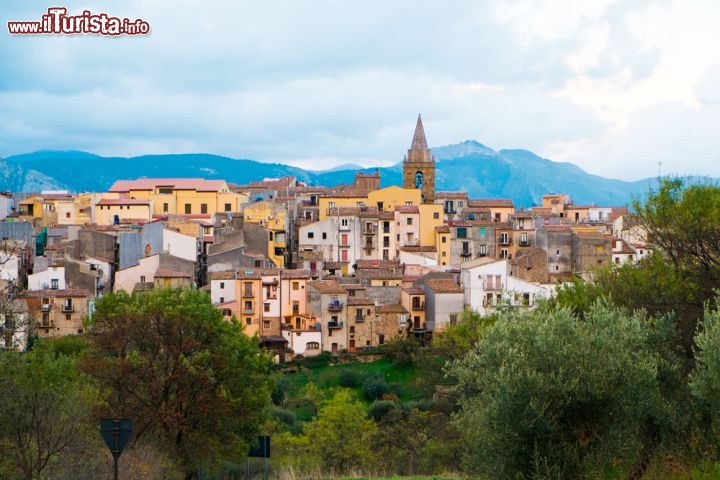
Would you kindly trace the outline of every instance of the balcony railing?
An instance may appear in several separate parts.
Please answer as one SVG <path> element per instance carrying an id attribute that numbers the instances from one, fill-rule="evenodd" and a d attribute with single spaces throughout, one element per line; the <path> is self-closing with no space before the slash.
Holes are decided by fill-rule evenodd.
<path id="1" fill-rule="evenodd" d="M 243 313 L 246 314 L 252 314 L 254 311 L 254 306 L 252 305 L 245 305 L 243 309 Z"/>
<path id="2" fill-rule="evenodd" d="M 331 329 L 339 329 L 343 328 L 343 322 L 341 321 L 329 321 L 328 324 L 328 328 Z"/>
<path id="3" fill-rule="evenodd" d="M 470 251 L 464 250 L 459 254 L 463 257 L 468 257 L 472 256 L 472 253 Z"/>
<path id="4" fill-rule="evenodd" d="M 423 311 L 424 311 L 425 307 L 425 302 L 413 302 L 412 305 L 412 310 Z"/>
<path id="5" fill-rule="evenodd" d="M 426 330 L 426 326 L 425 326 L 424 322 L 415 321 L 413 325 L 413 330 L 417 332 Z"/>
<path id="6" fill-rule="evenodd" d="M 42 304 L 41 307 L 41 311 L 45 313 L 50 312 L 51 310 L 51 304 Z"/>
<path id="7" fill-rule="evenodd" d="M 62 308 L 62 312 L 67 313 L 75 312 L 74 311 L 74 306 L 72 305 L 63 304 Z"/>
<path id="8" fill-rule="evenodd" d="M 365 316 L 361 314 L 357 314 L 355 317 L 355 323 L 363 323 L 365 320 Z"/>
<path id="9" fill-rule="evenodd" d="M 328 305 L 328 310 L 331 311 L 341 311 L 343 308 L 343 303 L 338 301 L 331 301 Z"/>
<path id="10" fill-rule="evenodd" d="M 252 290 L 244 290 L 243 293 L 243 297 L 247 298 L 251 298 L 254 297 Z"/>
<path id="11" fill-rule="evenodd" d="M 374 235 L 376 232 L 374 227 L 372 228 L 368 228 L 366 227 L 363 231 L 364 234 L 367 235 Z"/>
<path id="12" fill-rule="evenodd" d="M 499 237 L 498 243 L 501 245 L 511 245 L 512 243 L 512 238 L 508 237 L 501 237 L 503 236 Z"/>
<path id="13" fill-rule="evenodd" d="M 519 245 L 522 246 L 529 246 L 530 244 L 530 243 L 529 239 L 522 240 L 522 238 L 519 242 Z"/>

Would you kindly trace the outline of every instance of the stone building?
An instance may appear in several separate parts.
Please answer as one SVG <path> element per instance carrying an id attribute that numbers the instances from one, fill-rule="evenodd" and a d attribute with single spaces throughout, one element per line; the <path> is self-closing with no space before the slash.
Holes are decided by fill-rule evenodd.
<path id="1" fill-rule="evenodd" d="M 435 199 L 435 158 L 432 154 L 431 150 L 428 148 L 421 116 L 419 115 L 410 149 L 403 161 L 403 188 L 409 189 L 418 188 L 422 190 L 422 201 L 425 203 L 434 203 Z"/>

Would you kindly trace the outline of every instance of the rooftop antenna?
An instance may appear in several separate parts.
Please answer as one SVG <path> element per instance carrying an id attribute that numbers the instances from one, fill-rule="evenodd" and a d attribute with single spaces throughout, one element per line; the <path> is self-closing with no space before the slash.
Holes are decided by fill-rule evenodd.
<path id="1" fill-rule="evenodd" d="M 659 161 L 658 164 L 658 178 L 661 178 L 662 176 L 662 161 Z"/>

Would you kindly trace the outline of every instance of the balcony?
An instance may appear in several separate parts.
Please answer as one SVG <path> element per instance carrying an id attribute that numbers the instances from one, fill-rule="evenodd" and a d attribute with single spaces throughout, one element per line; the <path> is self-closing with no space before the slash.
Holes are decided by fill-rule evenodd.
<path id="1" fill-rule="evenodd" d="M 342 225 L 342 222 L 339 227 L 338 227 L 340 231 L 349 231 L 350 229 L 350 224 Z"/>
<path id="2" fill-rule="evenodd" d="M 467 250 L 463 250 L 462 252 L 461 250 L 460 256 L 463 257 L 467 258 L 472 256 L 472 254 L 471 252 Z"/>
<path id="3" fill-rule="evenodd" d="M 506 237 L 500 236 L 498 242 L 501 245 L 510 245 L 512 244 L 512 240 L 510 237 Z"/>
<path id="4" fill-rule="evenodd" d="M 419 311 L 424 311 L 425 307 L 425 302 L 421 302 L 423 301 L 419 302 L 413 302 L 412 305 L 412 310 Z"/>
<path id="5" fill-rule="evenodd" d="M 421 332 L 426 330 L 426 326 L 425 326 L 424 322 L 419 321 L 415 321 L 413 325 L 413 330 L 416 332 Z"/>
<path id="6" fill-rule="evenodd" d="M 250 305 L 245 305 L 243 309 L 243 314 L 248 315 L 249 315 L 253 314 L 254 310 L 254 306 L 252 304 Z"/>
<path id="7" fill-rule="evenodd" d="M 254 296 L 253 291 L 251 290 L 244 290 L 242 296 L 245 298 L 253 298 Z"/>
<path id="8" fill-rule="evenodd" d="M 65 313 L 70 313 L 74 312 L 74 305 L 70 304 L 71 305 L 65 304 L 62 307 L 62 312 Z"/>
<path id="9" fill-rule="evenodd" d="M 363 230 L 363 234 L 366 235 L 374 235 L 376 232 L 375 228 L 367 228 L 367 227 Z"/>
<path id="10" fill-rule="evenodd" d="M 339 301 L 332 301 L 327 305 L 328 311 L 342 311 L 343 307 L 343 303 Z"/>
<path id="11" fill-rule="evenodd" d="M 41 312 L 46 313 L 50 312 L 51 310 L 52 305 L 50 304 L 42 304 L 41 307 Z"/>
<path id="12" fill-rule="evenodd" d="M 53 322 L 42 322 L 44 323 L 39 323 L 37 324 L 37 328 L 44 329 L 49 329 L 54 327 Z"/>
<path id="13" fill-rule="evenodd" d="M 363 323 L 365 320 L 365 316 L 361 314 L 358 311 L 358 313 L 355 317 L 355 323 Z"/>
<path id="14" fill-rule="evenodd" d="M 530 244 L 530 243 L 529 239 L 522 240 L 522 238 L 519 242 L 519 245 L 522 246 L 529 246 Z"/>
<path id="15" fill-rule="evenodd" d="M 343 328 L 343 322 L 341 321 L 329 321 L 328 324 L 328 328 L 331 329 L 339 329 Z"/>

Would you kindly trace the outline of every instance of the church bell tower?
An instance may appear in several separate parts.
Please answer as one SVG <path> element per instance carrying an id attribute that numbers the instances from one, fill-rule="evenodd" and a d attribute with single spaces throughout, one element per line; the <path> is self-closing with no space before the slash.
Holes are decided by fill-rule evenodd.
<path id="1" fill-rule="evenodd" d="M 433 203 L 435 196 L 435 158 L 432 153 L 428 148 L 421 116 L 418 115 L 417 123 L 412 141 L 411 146 L 403 162 L 403 188 L 418 188 L 422 190 L 422 199 L 423 203 Z"/>

